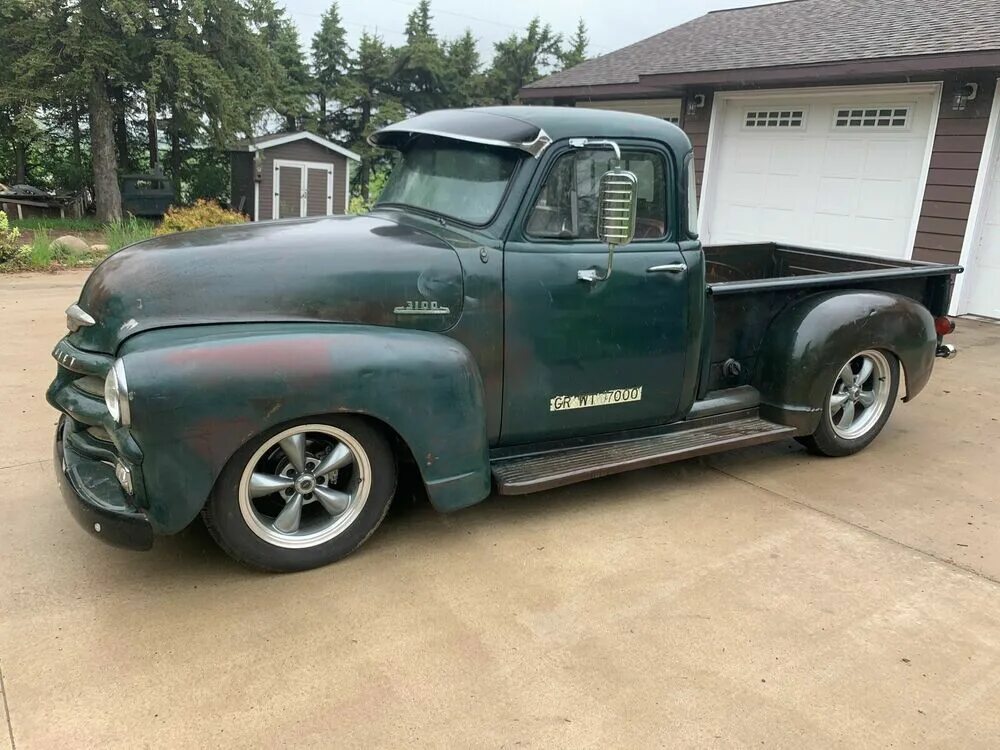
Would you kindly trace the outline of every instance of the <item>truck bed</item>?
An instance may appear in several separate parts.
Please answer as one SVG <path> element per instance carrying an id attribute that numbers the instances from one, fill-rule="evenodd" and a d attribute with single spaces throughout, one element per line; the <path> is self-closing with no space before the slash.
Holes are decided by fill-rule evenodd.
<path id="1" fill-rule="evenodd" d="M 704 247 L 707 294 L 705 329 L 711 333 L 703 339 L 710 350 L 704 353 L 709 366 L 703 368 L 699 394 L 750 383 L 756 363 L 756 356 L 768 326 L 777 314 L 804 296 L 840 289 L 885 291 L 914 299 L 936 316 L 947 314 L 955 274 L 962 271 L 960 266 L 872 257 L 858 254 L 812 249 L 778 243 L 708 246 Z M 731 358 L 740 364 L 739 373 L 725 372 L 724 363 Z"/>
<path id="2" fill-rule="evenodd" d="M 782 281 L 777 287 L 836 285 L 861 279 L 873 279 L 937 276 L 949 277 L 960 271 L 960 267 L 917 261 L 882 258 L 836 251 L 819 250 L 777 243 L 757 243 L 713 246 L 705 246 L 706 280 L 713 294 L 728 293 L 774 286 L 774 282 Z"/>

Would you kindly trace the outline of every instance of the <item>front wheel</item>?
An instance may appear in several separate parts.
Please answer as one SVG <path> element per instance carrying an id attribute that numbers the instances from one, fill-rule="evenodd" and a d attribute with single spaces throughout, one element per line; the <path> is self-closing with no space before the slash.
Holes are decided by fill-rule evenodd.
<path id="1" fill-rule="evenodd" d="M 345 416 L 326 419 L 312 419 L 266 432 L 238 451 L 224 468 L 202 515 L 210 532 L 222 549 L 239 561 L 261 569 L 278 572 L 303 570 L 331 563 L 353 552 L 372 534 L 384 518 L 396 489 L 396 467 L 391 447 L 379 430 L 363 418 Z"/>
<path id="2" fill-rule="evenodd" d="M 893 354 L 875 349 L 863 351 L 850 359 L 836 374 L 825 398 L 820 425 L 814 434 L 795 438 L 812 453 L 835 457 L 850 455 L 862 450 L 875 439 L 889 419 L 898 394 L 900 369 L 898 361 Z"/>

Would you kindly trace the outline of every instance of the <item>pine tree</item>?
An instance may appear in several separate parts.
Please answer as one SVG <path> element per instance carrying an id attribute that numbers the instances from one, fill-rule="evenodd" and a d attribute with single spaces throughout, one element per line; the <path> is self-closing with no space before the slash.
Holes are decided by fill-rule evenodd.
<path id="1" fill-rule="evenodd" d="M 580 18 L 573 36 L 568 40 L 568 46 L 559 57 L 561 65 L 561 69 L 565 69 L 573 67 L 583 62 L 587 59 L 587 51 L 590 41 L 587 35 L 587 28 L 582 18 Z"/>
<path id="2" fill-rule="evenodd" d="M 405 110 L 395 95 L 394 80 L 396 72 L 396 60 L 393 50 L 385 44 L 381 37 L 366 31 L 361 35 L 356 55 L 351 62 L 351 69 L 344 88 L 347 116 L 344 122 L 344 127 L 353 150 L 361 155 L 362 159 L 357 178 L 358 192 L 367 201 L 369 197 L 369 182 L 373 165 L 385 154 L 372 148 L 367 141 L 367 137 L 382 126 L 404 118 Z"/>
<path id="3" fill-rule="evenodd" d="M 419 4 L 408 16 L 405 28 L 407 43 L 397 51 L 394 69 L 394 85 L 399 98 L 406 109 L 418 113 L 446 106 L 447 98 L 444 88 L 445 70 L 445 53 L 432 28 L 429 0 L 420 0 Z"/>
<path id="4" fill-rule="evenodd" d="M 446 44 L 446 54 L 443 92 L 445 99 L 445 106 L 456 108 L 473 106 L 486 100 L 483 94 L 483 76 L 481 72 L 481 60 L 476 41 L 468 28 L 461 37 Z"/>
<path id="5" fill-rule="evenodd" d="M 521 87 L 541 77 L 540 69 L 550 67 L 553 61 L 559 58 L 561 51 L 562 36 L 554 32 L 549 24 L 543 24 L 539 18 L 535 16 L 526 28 L 524 36 L 519 36 L 515 33 L 494 45 L 495 54 L 488 77 L 490 93 L 499 103 L 508 104 L 514 102 Z"/>
<path id="6" fill-rule="evenodd" d="M 328 103 L 332 101 L 339 103 L 344 97 L 344 88 L 350 65 L 350 48 L 346 41 L 346 33 L 340 16 L 338 4 L 334 2 L 322 16 L 321 25 L 312 40 L 313 73 L 318 101 L 318 130 L 326 137 L 332 137 L 335 129 L 334 125 L 338 118 L 329 116 Z"/>
<path id="7" fill-rule="evenodd" d="M 272 0 L 254 0 L 253 15 L 260 36 L 273 59 L 274 67 L 279 77 L 273 109 L 283 118 L 285 130 L 295 130 L 303 125 L 308 112 L 309 96 L 315 88 L 300 43 L 296 26 L 286 15 L 286 11 Z"/>

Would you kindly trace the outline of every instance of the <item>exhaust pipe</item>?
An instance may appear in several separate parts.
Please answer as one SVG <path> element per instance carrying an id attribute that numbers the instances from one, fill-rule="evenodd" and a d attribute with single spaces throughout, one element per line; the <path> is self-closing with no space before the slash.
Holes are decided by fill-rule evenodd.
<path id="1" fill-rule="evenodd" d="M 938 358 L 949 359 L 954 359 L 957 355 L 957 349 L 954 345 L 948 344 L 938 344 L 936 351 L 936 355 Z"/>

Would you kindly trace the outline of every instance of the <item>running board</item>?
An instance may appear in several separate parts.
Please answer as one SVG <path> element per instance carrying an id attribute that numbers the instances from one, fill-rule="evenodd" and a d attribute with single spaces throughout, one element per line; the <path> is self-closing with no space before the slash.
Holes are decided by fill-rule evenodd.
<path id="1" fill-rule="evenodd" d="M 773 423 L 758 417 L 749 417 L 736 420 L 630 440 L 599 444 L 519 457 L 498 459 L 491 464 L 499 495 L 526 494 L 599 477 L 729 450 L 777 441 L 790 437 L 796 432 L 794 428 Z"/>

